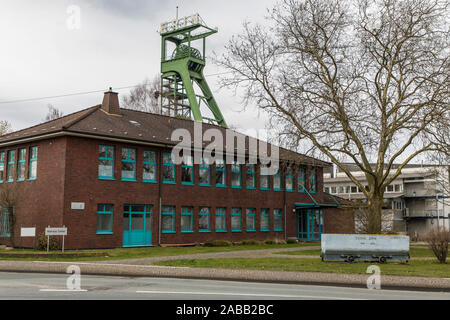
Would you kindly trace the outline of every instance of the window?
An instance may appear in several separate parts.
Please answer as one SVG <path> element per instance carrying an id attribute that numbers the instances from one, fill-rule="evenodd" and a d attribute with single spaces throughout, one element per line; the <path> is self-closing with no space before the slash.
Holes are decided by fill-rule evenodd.
<path id="1" fill-rule="evenodd" d="M 256 189 L 256 182 L 255 165 L 253 164 L 247 164 L 246 167 L 246 188 L 249 189 Z"/>
<path id="2" fill-rule="evenodd" d="M 194 183 L 193 170 L 193 160 L 192 156 L 188 155 L 184 155 L 183 157 L 182 168 L 182 184 L 185 185 L 193 185 Z"/>
<path id="3" fill-rule="evenodd" d="M 269 214 L 270 210 L 268 209 L 261 209 L 260 229 L 262 232 L 266 232 L 270 231 L 269 222 Z"/>
<path id="4" fill-rule="evenodd" d="M 136 181 L 136 149 L 127 148 L 123 148 L 122 151 L 122 180 L 125 181 Z"/>
<path id="5" fill-rule="evenodd" d="M 115 148 L 112 146 L 108 146 L 100 145 L 99 150 L 99 162 L 98 175 L 99 179 L 108 180 L 113 180 L 114 178 L 114 166 Z M 30 162 L 31 164 L 31 159 Z M 31 168 L 30 171 L 31 173 Z"/>
<path id="6" fill-rule="evenodd" d="M 29 170 L 29 180 L 35 180 L 37 177 L 37 169 L 38 151 L 38 147 L 36 146 L 30 148 Z"/>
<path id="7" fill-rule="evenodd" d="M 14 180 L 14 174 L 15 156 L 15 151 L 13 150 L 9 151 L 8 150 L 7 162 L 8 160 L 7 169 L 7 181 L 9 182 L 13 182 Z"/>
<path id="8" fill-rule="evenodd" d="M 10 237 L 9 218 L 9 212 L 7 208 L 0 208 L 0 237 Z"/>
<path id="9" fill-rule="evenodd" d="M 386 192 L 393 192 L 394 190 L 394 186 L 392 185 L 388 185 L 386 188 Z"/>
<path id="10" fill-rule="evenodd" d="M 330 193 L 330 188 L 329 187 L 325 187 L 324 190 L 325 191 L 323 192 Z"/>
<path id="11" fill-rule="evenodd" d="M 396 184 L 395 186 L 394 184 L 395 190 L 395 192 L 402 192 L 403 190 L 402 185 L 400 184 Z"/>
<path id="12" fill-rule="evenodd" d="M 273 187 L 275 191 L 281 191 L 281 177 L 279 169 L 278 169 L 277 173 L 274 175 L 273 180 Z"/>
<path id="13" fill-rule="evenodd" d="M 111 204 L 98 204 L 97 211 L 97 234 L 112 234 L 113 212 L 113 205 Z"/>
<path id="14" fill-rule="evenodd" d="M 256 219 L 255 215 L 256 209 L 252 209 L 250 208 L 246 209 L 246 231 L 249 232 L 256 232 Z"/>
<path id="15" fill-rule="evenodd" d="M 305 189 L 306 177 L 306 173 L 304 168 L 299 168 L 298 175 L 298 192 L 303 193 L 305 192 L 306 188 Z M 332 189 L 332 193 L 336 193 L 337 192 L 333 192 L 333 187 Z"/>
<path id="16" fill-rule="evenodd" d="M 235 188 L 240 189 L 241 187 L 241 166 L 239 162 L 237 161 L 235 161 L 232 165 L 232 188 Z"/>
<path id="17" fill-rule="evenodd" d="M 143 173 L 143 180 L 144 182 L 155 183 L 157 182 L 157 162 L 156 158 L 157 156 L 156 152 L 152 151 L 144 151 Z"/>
<path id="18" fill-rule="evenodd" d="M 283 231 L 283 227 L 282 210 L 280 209 L 275 209 L 274 212 L 274 231 L 280 232 L 278 231 Z"/>
<path id="19" fill-rule="evenodd" d="M 293 173 L 291 168 L 288 168 L 286 172 L 286 176 L 285 180 L 286 186 L 286 191 L 291 192 L 295 191 L 294 190 L 294 180 Z"/>
<path id="20" fill-rule="evenodd" d="M 242 212 L 241 208 L 234 208 L 232 209 L 231 224 L 232 232 L 241 232 L 242 230 L 242 225 L 241 212 Z"/>
<path id="21" fill-rule="evenodd" d="M 181 218 L 181 232 L 184 233 L 192 233 L 193 231 L 193 208 L 191 207 L 182 207 Z"/>
<path id="22" fill-rule="evenodd" d="M 25 179 L 25 175 L 26 157 L 26 150 L 24 147 L 23 149 L 19 149 L 18 160 L 17 177 L 17 181 L 24 181 Z"/>
<path id="23" fill-rule="evenodd" d="M 199 217 L 199 232 L 210 232 L 210 208 L 206 207 L 202 207 L 200 208 Z"/>
<path id="24" fill-rule="evenodd" d="M 176 184 L 175 168 L 175 164 L 173 162 L 171 153 L 164 153 L 163 158 L 163 182 L 167 184 Z"/>
<path id="25" fill-rule="evenodd" d="M 317 182 L 316 171 L 315 169 L 311 169 L 310 171 L 309 182 L 309 189 L 310 193 L 316 193 L 317 189 Z"/>
<path id="26" fill-rule="evenodd" d="M 260 170 L 260 186 L 261 190 L 269 190 L 269 180 L 268 169 L 267 165 L 261 165 Z"/>
<path id="27" fill-rule="evenodd" d="M 219 187 L 226 187 L 226 167 L 225 163 L 223 159 L 217 159 L 216 162 L 216 186 Z"/>
<path id="28" fill-rule="evenodd" d="M 163 206 L 162 211 L 162 233 L 175 233 L 175 207 L 171 206 Z"/>
<path id="29" fill-rule="evenodd" d="M 4 166 L 5 158 L 5 154 L 4 152 L 0 152 L 0 183 L 3 183 L 4 175 Z"/>
<path id="30" fill-rule="evenodd" d="M 331 187 L 331 194 L 337 194 L 337 187 Z"/>
<path id="31" fill-rule="evenodd" d="M 358 193 L 358 189 L 357 186 L 351 186 L 351 193 Z"/>
<path id="32" fill-rule="evenodd" d="M 210 158 L 204 157 L 203 156 L 199 171 L 199 180 L 200 186 L 210 186 L 211 184 L 210 162 L 211 162 Z"/>
<path id="33" fill-rule="evenodd" d="M 226 232 L 226 208 L 216 208 L 216 232 Z"/>

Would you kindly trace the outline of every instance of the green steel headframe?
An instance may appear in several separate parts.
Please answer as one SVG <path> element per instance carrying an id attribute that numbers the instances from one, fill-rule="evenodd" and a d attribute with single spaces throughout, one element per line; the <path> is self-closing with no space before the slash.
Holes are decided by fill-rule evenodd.
<path id="1" fill-rule="evenodd" d="M 203 72 L 205 65 L 206 38 L 211 35 L 217 33 L 217 30 L 207 27 L 201 20 L 200 16 L 197 14 L 192 16 L 161 24 L 162 50 L 161 73 L 161 86 L 162 90 L 161 101 L 161 106 L 162 112 L 171 116 L 186 118 L 192 118 L 196 121 L 202 122 L 206 121 L 228 128 L 225 120 L 208 85 Z M 203 117 L 200 110 L 202 102 L 207 106 L 214 116 L 214 119 Z M 203 52 L 193 47 L 193 43 L 199 41 L 203 41 Z M 194 87 L 195 82 L 201 90 L 203 95 L 196 94 Z M 170 43 L 176 49 L 171 53 L 166 52 Z"/>

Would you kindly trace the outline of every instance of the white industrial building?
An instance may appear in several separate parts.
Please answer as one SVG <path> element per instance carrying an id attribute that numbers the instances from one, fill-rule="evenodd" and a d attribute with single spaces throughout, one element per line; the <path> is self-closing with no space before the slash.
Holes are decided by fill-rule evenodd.
<path id="1" fill-rule="evenodd" d="M 394 232 L 407 234 L 414 238 L 420 237 L 435 227 L 444 228 L 450 231 L 450 197 L 449 193 L 450 187 L 450 166 L 418 165 L 408 165 L 403 169 L 401 174 L 387 187 L 384 195 L 383 218 L 383 228 Z M 345 173 L 334 168 L 323 174 L 325 191 L 345 199 L 365 201 L 365 197 L 361 190 L 349 179 Z M 365 174 L 354 165 L 348 164 L 347 166 L 363 185 L 367 185 Z M 355 226 L 358 230 L 358 219 L 356 214 Z"/>

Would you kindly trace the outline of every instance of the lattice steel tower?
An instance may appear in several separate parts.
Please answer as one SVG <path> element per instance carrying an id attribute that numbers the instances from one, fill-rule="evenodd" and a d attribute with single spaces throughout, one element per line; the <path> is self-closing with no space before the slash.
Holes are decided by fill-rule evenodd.
<path id="1" fill-rule="evenodd" d="M 189 118 L 200 122 L 207 121 L 227 128 L 227 125 L 204 76 L 203 71 L 205 67 L 206 38 L 211 35 L 217 33 L 217 30 L 207 27 L 198 14 L 174 20 L 173 22 L 162 23 L 160 33 L 162 38 L 161 85 L 162 90 L 161 99 L 161 109 L 163 113 L 174 117 Z M 209 118 L 202 116 L 200 109 L 202 103 L 206 105 L 212 113 L 214 118 Z M 200 89 L 203 95 L 196 94 L 194 87 L 195 82 Z M 202 50 L 194 47 L 202 41 Z M 172 52 L 167 52 L 172 48 Z"/>

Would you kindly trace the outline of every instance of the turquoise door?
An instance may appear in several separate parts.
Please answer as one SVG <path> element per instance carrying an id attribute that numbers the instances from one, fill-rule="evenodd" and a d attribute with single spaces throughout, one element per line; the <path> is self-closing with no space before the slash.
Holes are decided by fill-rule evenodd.
<path id="1" fill-rule="evenodd" d="M 323 211 L 319 209 L 309 209 L 307 210 L 300 210 L 297 214 L 297 239 L 305 241 L 321 241 L 321 234 L 324 233 Z"/>
<path id="2" fill-rule="evenodd" d="M 143 247 L 152 245 L 152 206 L 144 205 L 125 205 L 124 210 L 124 219 L 123 242 L 123 247 Z"/>

